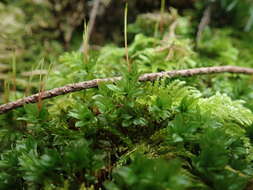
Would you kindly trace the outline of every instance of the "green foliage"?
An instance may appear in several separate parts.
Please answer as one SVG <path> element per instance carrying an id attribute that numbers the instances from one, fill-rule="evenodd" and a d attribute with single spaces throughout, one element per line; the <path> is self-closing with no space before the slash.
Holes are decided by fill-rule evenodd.
<path id="1" fill-rule="evenodd" d="M 229 157 L 229 154 L 234 154 L 235 151 L 238 157 L 243 158 L 243 154 L 245 151 L 239 139 L 232 138 L 224 133 L 224 131 L 219 129 L 207 129 L 206 133 L 200 138 L 200 153 L 198 157 L 193 158 L 193 164 L 197 172 L 201 173 L 201 177 L 205 180 L 215 189 L 242 189 L 245 187 L 247 180 L 247 176 L 233 169 L 233 168 L 238 169 L 235 165 L 240 166 L 242 170 L 245 167 L 252 167 L 248 162 L 246 166 L 245 159 L 244 162 L 235 157 Z M 237 162 L 237 164 L 233 164 Z M 233 185 L 229 184 L 233 183 Z"/>
<path id="2" fill-rule="evenodd" d="M 170 26 L 174 23 L 177 22 L 177 26 L 176 31 L 179 35 L 188 36 L 193 32 L 191 28 L 189 26 L 189 18 L 185 17 L 181 17 L 176 9 L 172 8 L 170 8 L 170 13 L 166 13 L 166 12 L 162 14 L 158 13 L 153 13 L 139 14 L 134 24 L 130 24 L 128 28 L 128 32 L 130 33 L 137 34 L 141 33 L 146 35 L 149 36 L 154 36 L 157 31 L 157 24 L 159 29 L 160 37 L 163 37 L 164 34 L 170 30 Z"/>
<path id="3" fill-rule="evenodd" d="M 210 4 L 213 4 L 213 9 L 212 13 L 214 18 L 225 18 L 225 19 L 228 24 L 232 24 L 233 26 L 248 32 L 252 30 L 253 24 L 253 5 L 252 1 L 248 0 L 208 0 L 206 1 L 196 1 L 196 4 L 195 4 L 198 9 L 202 9 L 206 6 Z"/>
<path id="4" fill-rule="evenodd" d="M 239 27 L 244 27 L 245 32 L 246 31 L 250 31 L 252 29 L 253 23 L 253 5 L 251 1 L 247 0 L 240 1 L 236 0 L 231 1 L 225 0 L 221 0 L 220 2 L 220 6 L 228 12 L 231 12 L 235 15 L 234 18 Z"/>
<path id="5" fill-rule="evenodd" d="M 175 160 L 167 162 L 167 161 L 160 159 L 148 159 L 142 156 L 137 154 L 131 164 L 127 167 L 123 167 L 115 169 L 112 174 L 113 176 L 112 182 L 106 184 L 106 189 L 111 190 L 122 190 L 129 189 L 127 190 L 137 189 L 141 190 L 150 189 L 158 190 L 173 189 L 182 190 L 187 188 L 190 184 L 187 177 L 183 173 L 180 167 L 180 162 Z"/>
<path id="6" fill-rule="evenodd" d="M 23 115 L 17 119 L 23 122 L 24 127 L 22 134 L 17 136 L 10 152 L 6 147 L 2 150 L 4 155 L 12 155 L 2 157 L 1 162 L 13 170 L 2 171 L 2 175 L 4 179 L 3 187 L 9 187 L 11 181 L 16 181 L 19 186 L 35 186 L 47 184 L 62 184 L 66 180 L 80 187 L 81 183 L 90 184 L 97 184 L 101 178 L 99 172 L 107 172 L 102 166 L 109 167 L 114 163 L 120 162 L 122 153 L 127 151 L 132 158 L 131 151 L 139 142 L 145 142 L 152 150 L 152 156 L 157 155 L 168 157 L 157 148 L 158 145 L 170 150 L 170 154 L 184 158 L 183 165 L 192 165 L 186 168 L 186 174 L 183 174 L 177 162 L 143 158 L 138 155 L 129 166 L 129 162 L 121 162 L 126 166 L 119 166 L 113 170 L 111 182 L 106 182 L 106 189 L 130 189 L 134 188 L 143 189 L 151 188 L 158 189 L 174 188 L 179 189 L 184 189 L 193 183 L 191 175 L 198 179 L 194 187 L 209 186 L 215 189 L 243 189 L 252 174 L 251 164 L 252 158 L 252 149 L 250 143 L 251 132 L 247 129 L 252 126 L 253 116 L 252 112 L 243 106 L 241 101 L 233 101 L 227 96 L 220 93 L 205 99 L 200 92 L 178 80 L 165 80 L 142 85 L 137 82 L 139 74 L 134 66 L 131 73 L 126 72 L 123 80 L 115 84 L 103 84 L 98 88 L 83 94 L 75 94 L 72 107 L 62 119 L 51 117 L 44 106 L 39 112 L 36 105 L 30 105 L 20 109 L 18 114 Z M 161 133 L 159 145 L 153 133 L 166 129 L 167 133 Z M 110 157 L 105 154 L 100 154 L 105 150 L 110 151 Z M 21 175 L 25 183 L 18 181 Z M 160 171 L 158 175 L 153 171 Z M 147 167 L 143 170 L 143 164 Z M 85 101 L 80 97 L 85 97 Z"/>
<path id="7" fill-rule="evenodd" d="M 90 60 L 87 64 L 83 62 L 84 58 L 83 59 L 83 54 L 80 52 L 72 52 L 70 53 L 66 53 L 59 57 L 59 64 L 57 70 L 54 72 L 52 72 L 48 82 L 46 83 L 48 84 L 47 88 L 52 89 L 50 88 L 56 87 L 60 85 L 64 85 L 66 84 L 73 83 L 90 79 L 90 78 L 94 77 L 93 70 L 94 65 L 95 67 L 95 61 L 93 57 Z"/>

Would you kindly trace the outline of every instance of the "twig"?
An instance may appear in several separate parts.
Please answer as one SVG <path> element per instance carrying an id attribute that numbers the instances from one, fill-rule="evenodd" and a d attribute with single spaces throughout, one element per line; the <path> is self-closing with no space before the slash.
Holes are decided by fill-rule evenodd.
<path id="1" fill-rule="evenodd" d="M 196 43 L 198 47 L 200 41 L 202 37 L 202 34 L 207 25 L 209 24 L 211 17 L 212 4 L 209 4 L 205 10 L 202 18 L 201 19 L 200 24 L 199 22 L 198 29 L 196 39 Z"/>
<path id="2" fill-rule="evenodd" d="M 89 25 L 88 28 L 88 39 L 90 39 L 90 36 L 93 30 L 95 24 L 97 13 L 99 8 L 100 0 L 95 0 L 90 16 L 89 24 L 87 25 Z"/>
<path id="3" fill-rule="evenodd" d="M 121 80 L 123 77 L 113 77 L 111 78 L 97 79 L 71 84 L 62 87 L 51 89 L 53 90 L 44 91 L 43 94 L 38 93 L 16 101 L 1 105 L 0 108 L 0 115 L 14 109 L 30 103 L 35 103 L 40 100 L 47 99 L 77 91 L 98 87 L 99 83 L 115 82 Z M 239 73 L 243 74 L 252 75 L 253 73 L 253 68 L 247 68 L 235 66 L 218 66 L 216 67 L 208 67 L 191 69 L 181 70 L 177 70 L 162 72 L 146 74 L 142 75 L 139 79 L 140 82 L 151 81 L 164 77 L 187 77 L 197 75 L 207 74 L 220 73 Z"/>
<path id="4" fill-rule="evenodd" d="M 89 45 L 89 42 L 91 34 L 95 25 L 96 18 L 99 7 L 100 1 L 102 0 L 95 0 L 91 11 L 89 17 L 89 22 L 87 28 L 87 41 L 85 42 L 86 43 L 81 45 L 80 50 L 87 48 L 89 47 L 85 47 Z M 83 47 L 82 47 L 83 45 L 85 46 Z"/>

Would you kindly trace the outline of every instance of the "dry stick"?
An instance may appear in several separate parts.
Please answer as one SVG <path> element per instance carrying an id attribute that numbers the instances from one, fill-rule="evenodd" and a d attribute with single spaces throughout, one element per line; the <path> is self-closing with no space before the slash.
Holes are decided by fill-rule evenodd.
<path id="1" fill-rule="evenodd" d="M 87 40 L 84 44 L 84 48 L 83 46 L 84 52 L 89 50 L 84 50 L 87 49 L 88 49 L 90 37 L 92 32 L 95 25 L 97 13 L 99 8 L 100 2 L 100 0 L 95 0 L 95 1 L 93 5 L 92 9 L 89 16 L 90 19 L 89 20 L 87 32 Z"/>
<path id="2" fill-rule="evenodd" d="M 204 30 L 209 23 L 211 19 L 211 12 L 212 8 L 211 4 L 209 5 L 208 5 L 204 12 L 203 17 L 202 17 L 200 22 L 198 26 L 198 29 L 196 39 L 196 43 L 198 47 L 200 41 L 202 37 L 202 34 Z"/>
<path id="3" fill-rule="evenodd" d="M 1 105 L 0 108 L 0 115 L 14 109 L 30 103 L 35 103 L 41 100 L 55 97 L 57 96 L 91 88 L 98 87 L 99 83 L 114 82 L 118 81 L 122 79 L 122 77 L 113 77 L 111 78 L 97 79 L 71 84 L 62 87 L 51 89 L 53 90 L 44 91 L 43 94 L 38 93 L 16 101 Z M 151 81 L 164 77 L 185 77 L 204 74 L 221 73 L 239 73 L 243 74 L 252 75 L 253 73 L 253 68 L 247 68 L 235 66 L 218 66 L 216 67 L 207 67 L 181 70 L 177 70 L 162 72 L 146 74 L 140 76 L 139 80 L 140 82 Z"/>
<path id="4" fill-rule="evenodd" d="M 90 36 L 93 30 L 95 24 L 97 13 L 99 8 L 100 0 L 95 0 L 90 16 L 90 18 L 88 30 L 88 38 L 90 38 Z"/>

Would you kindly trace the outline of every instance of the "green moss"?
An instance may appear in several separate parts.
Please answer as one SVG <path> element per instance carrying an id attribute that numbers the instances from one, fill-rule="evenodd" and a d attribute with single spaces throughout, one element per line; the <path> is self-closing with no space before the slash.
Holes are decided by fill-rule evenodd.
<path id="1" fill-rule="evenodd" d="M 138 78 L 142 73 L 210 66 L 233 65 L 251 67 L 253 58 L 252 35 L 231 27 L 218 28 L 210 26 L 205 29 L 198 48 L 195 47 L 192 25 L 192 18 L 181 16 L 174 10 L 164 16 L 172 20 L 164 24 L 165 29 L 154 36 L 154 27 L 159 20 L 156 14 L 141 15 L 130 27 L 132 34 L 136 34 L 128 47 L 129 58 L 133 69 L 128 73 L 125 55 L 125 49 L 114 44 L 108 44 L 98 50 L 90 50 L 89 57 L 85 63 L 81 52 L 67 52 L 56 58 L 52 70 L 44 80 L 45 86 L 49 89 L 67 84 L 98 78 L 122 75 L 123 79 L 112 84 L 101 84 L 96 88 L 61 96 L 35 104 L 29 104 L 5 114 L 0 115 L 0 189 L 95 189 L 104 188 L 109 190 L 130 189 L 161 189 L 238 190 L 249 188 L 253 173 L 253 141 L 252 129 L 253 123 L 252 80 L 250 76 L 224 73 L 225 74 L 188 77 L 168 78 L 153 82 L 139 83 Z M 26 46 L 30 41 L 22 42 L 24 39 L 18 23 L 25 24 L 27 19 L 21 9 L 12 9 L 11 5 L 2 5 L 4 12 L 0 14 L 10 14 L 13 21 L 5 35 L 21 38 L 21 44 Z M 17 68 L 17 76 L 27 67 L 34 64 L 38 56 L 47 52 L 46 47 L 52 48 L 54 43 L 58 46 L 58 42 L 53 40 L 46 46 L 32 46 L 22 57 L 17 57 L 18 63 L 24 63 L 28 56 L 27 66 Z M 23 96 L 24 92 L 20 88 L 13 98 Z M 47 34 L 36 38 L 42 43 Z M 178 22 L 176 28 L 171 27 L 174 22 Z M 42 67 L 44 61 L 40 61 L 38 68 Z M 12 94 L 11 89 L 7 89 L 6 94 Z"/>

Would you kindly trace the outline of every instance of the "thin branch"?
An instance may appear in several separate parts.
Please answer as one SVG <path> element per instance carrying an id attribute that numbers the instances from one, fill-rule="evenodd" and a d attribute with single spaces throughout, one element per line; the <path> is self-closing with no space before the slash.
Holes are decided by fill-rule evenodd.
<path id="1" fill-rule="evenodd" d="M 207 25 L 209 25 L 211 18 L 211 16 L 212 4 L 209 4 L 206 8 L 204 12 L 203 17 L 202 17 L 200 22 L 198 26 L 198 29 L 196 38 L 196 42 L 197 46 L 198 46 L 202 37 L 202 34 Z"/>
<path id="2" fill-rule="evenodd" d="M 93 31 L 95 24 L 98 11 L 100 3 L 101 0 L 95 0 L 91 11 L 89 17 L 89 22 L 87 28 L 87 41 L 83 44 L 81 45 L 80 50 L 84 49 L 88 49 L 90 39 L 92 31 Z M 84 50 L 84 52 L 86 51 L 88 50 Z M 83 46 L 85 47 L 82 47 Z"/>
<path id="3" fill-rule="evenodd" d="M 94 3 L 92 10 L 90 14 L 90 17 L 88 31 L 88 37 L 90 40 L 90 36 L 93 30 L 95 24 L 97 13 L 99 8 L 100 0 L 95 0 Z"/>
<path id="4" fill-rule="evenodd" d="M 99 83 L 115 82 L 121 80 L 123 77 L 114 77 L 110 78 L 98 79 L 71 84 L 62 87 L 51 89 L 53 90 L 44 91 L 42 94 L 40 93 L 35 94 L 16 101 L 1 105 L 0 108 L 0 115 L 14 109 L 22 106 L 26 104 L 35 103 L 41 100 L 46 99 L 52 98 L 57 96 L 66 94 L 87 89 L 92 88 L 98 87 Z M 140 82 L 153 81 L 160 78 L 167 77 L 187 77 L 197 75 L 207 74 L 220 73 L 233 73 L 251 75 L 253 74 L 253 68 L 247 68 L 235 66 L 218 66 L 216 67 L 208 67 L 191 69 L 181 70 L 177 70 L 162 72 L 146 74 L 142 75 L 139 79 Z"/>

